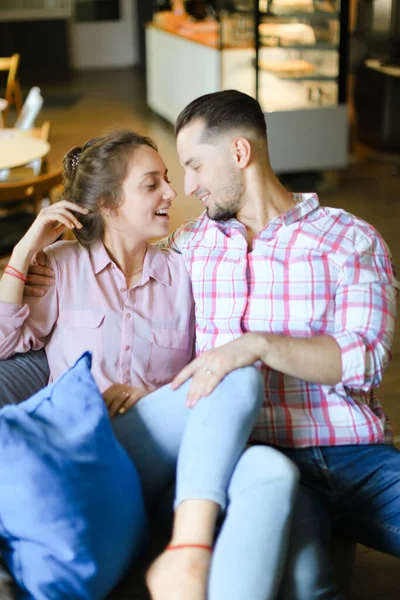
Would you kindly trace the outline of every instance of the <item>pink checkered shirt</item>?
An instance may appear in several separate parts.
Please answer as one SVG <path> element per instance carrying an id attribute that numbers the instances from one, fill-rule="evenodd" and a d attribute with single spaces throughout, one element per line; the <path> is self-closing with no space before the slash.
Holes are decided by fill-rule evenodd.
<path id="1" fill-rule="evenodd" d="M 390 441 L 390 425 L 374 393 L 374 389 L 380 384 L 383 372 L 389 361 L 396 314 L 397 282 L 392 267 L 390 254 L 383 240 L 371 225 L 340 209 L 320 207 L 315 193 L 295 196 L 297 204 L 292 210 L 276 218 L 254 239 L 252 252 L 248 252 L 245 227 L 235 219 L 218 223 L 208 219 L 205 213 L 197 219 L 184 225 L 168 238 L 168 245 L 182 254 L 191 277 L 196 307 L 197 353 L 222 345 L 249 331 L 260 331 L 297 337 L 331 335 L 342 349 L 342 382 L 334 387 L 306 382 L 262 366 L 265 378 L 265 402 L 252 435 L 252 441 L 290 447 L 377 443 Z"/>

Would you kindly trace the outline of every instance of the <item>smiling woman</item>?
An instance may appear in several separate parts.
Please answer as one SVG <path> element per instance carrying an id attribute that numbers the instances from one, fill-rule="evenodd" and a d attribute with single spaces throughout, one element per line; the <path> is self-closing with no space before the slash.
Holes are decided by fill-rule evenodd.
<path id="1" fill-rule="evenodd" d="M 172 252 L 165 252 L 149 245 L 147 240 L 168 234 L 169 209 L 176 194 L 167 176 L 167 169 L 152 140 L 129 131 L 121 131 L 88 141 L 84 146 L 71 149 L 63 159 L 65 190 L 59 202 L 43 210 L 15 249 L 0 285 L 0 300 L 12 304 L 22 302 L 23 282 L 32 257 L 46 247 L 45 262 L 56 278 L 57 288 L 53 286 L 34 310 L 22 309 L 23 319 L 19 324 L 20 337 L 11 341 L 7 334 L 0 347 L 0 358 L 6 358 L 11 353 L 44 346 L 44 337 L 53 332 L 46 346 L 52 378 L 57 378 L 70 367 L 83 351 L 90 350 L 96 359 L 93 366 L 102 392 L 117 382 L 143 389 L 147 393 L 170 381 L 177 371 L 189 361 L 193 352 L 193 303 L 189 279 L 180 256 Z M 162 347 L 170 349 L 168 367 L 161 370 L 164 375 L 154 380 L 146 375 L 152 346 L 157 343 L 153 333 L 155 329 L 164 331 Z M 186 334 L 186 346 L 175 351 L 168 341 L 178 331 Z M 52 243 L 67 229 L 73 229 L 78 241 Z M 140 350 L 137 357 L 132 352 L 132 339 Z M 120 396 L 118 403 L 129 406 Z M 36 333 L 32 339 L 32 322 Z M 3 306 L 3 310 L 11 310 L 11 306 Z"/>

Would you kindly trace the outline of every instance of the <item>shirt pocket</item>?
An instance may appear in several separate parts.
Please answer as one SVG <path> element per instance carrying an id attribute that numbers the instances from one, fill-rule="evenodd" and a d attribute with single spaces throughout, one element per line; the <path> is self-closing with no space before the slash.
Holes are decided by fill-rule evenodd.
<path id="1" fill-rule="evenodd" d="M 158 387 L 169 383 L 191 359 L 193 354 L 192 342 L 192 338 L 189 331 L 176 330 L 161 328 L 151 328 L 151 345 L 149 359 L 146 368 L 146 378 L 148 382 Z"/>
<path id="2" fill-rule="evenodd" d="M 93 363 L 98 365 L 102 362 L 103 356 L 103 325 L 105 317 L 104 313 L 97 312 L 86 310 L 65 310 L 60 313 L 57 325 L 61 334 L 61 340 L 68 363 L 72 366 L 79 357 L 86 351 L 90 351 L 93 356 Z"/>
<path id="3" fill-rule="evenodd" d="M 300 253 L 292 253 L 290 260 L 286 262 L 282 285 L 284 299 L 281 309 L 295 326 L 304 324 L 305 331 L 313 331 L 317 333 L 324 330 L 334 320 L 334 292 L 336 285 L 336 270 L 327 254 L 314 251 L 304 251 Z"/>

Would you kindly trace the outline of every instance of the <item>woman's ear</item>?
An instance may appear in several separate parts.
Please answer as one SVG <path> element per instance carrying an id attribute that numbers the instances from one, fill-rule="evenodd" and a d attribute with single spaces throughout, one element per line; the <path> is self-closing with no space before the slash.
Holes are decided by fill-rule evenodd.
<path id="1" fill-rule="evenodd" d="M 111 207 L 107 206 L 107 203 L 106 198 L 102 197 L 98 199 L 98 205 L 100 213 L 102 214 L 104 218 L 113 218 L 118 217 L 118 207 Z"/>

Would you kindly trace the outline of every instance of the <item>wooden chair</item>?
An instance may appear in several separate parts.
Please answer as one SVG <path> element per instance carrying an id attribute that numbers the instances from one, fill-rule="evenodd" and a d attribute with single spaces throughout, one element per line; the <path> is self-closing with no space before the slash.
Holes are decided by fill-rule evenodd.
<path id="1" fill-rule="evenodd" d="M 18 68 L 20 59 L 20 55 L 18 53 L 14 53 L 11 57 L 5 58 L 0 58 L 0 71 L 8 71 L 8 76 L 6 84 L 5 97 L 8 103 L 8 107 L 3 112 L 4 123 L 6 123 L 9 106 L 15 105 L 18 114 L 20 113 L 23 104 L 22 99 L 22 93 L 18 77 Z"/>
<path id="2" fill-rule="evenodd" d="M 9 205 L 10 207 L 17 202 L 20 207 L 22 205 L 29 208 L 31 212 L 37 215 L 40 211 L 42 202 L 44 198 L 51 198 L 54 188 L 62 184 L 62 168 L 50 173 L 42 175 L 21 181 L 13 182 L 6 182 L 0 183 L 0 204 L 3 209 Z"/>

